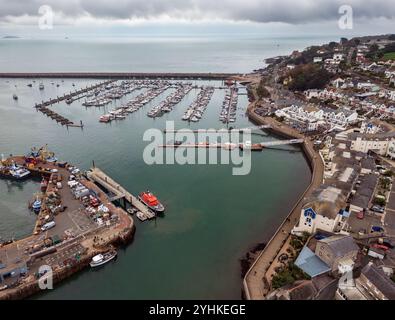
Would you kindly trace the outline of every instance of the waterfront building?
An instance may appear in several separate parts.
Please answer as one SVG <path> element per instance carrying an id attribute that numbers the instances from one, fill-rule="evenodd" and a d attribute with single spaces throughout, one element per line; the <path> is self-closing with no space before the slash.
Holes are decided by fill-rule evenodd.
<path id="1" fill-rule="evenodd" d="M 350 213 L 342 208 L 345 202 L 346 196 L 342 190 L 338 188 L 330 186 L 324 186 L 312 194 L 312 198 L 308 200 L 301 211 L 298 225 L 293 228 L 292 233 L 298 235 L 302 234 L 305 232 L 312 234 L 320 230 L 333 233 L 342 231 L 346 226 Z"/>
<path id="2" fill-rule="evenodd" d="M 292 105 L 292 106 L 277 110 L 275 113 L 277 117 L 284 117 L 293 120 L 298 120 L 296 121 L 311 123 L 310 129 L 315 130 L 320 123 L 329 125 L 333 129 L 343 130 L 350 124 L 355 122 L 358 118 L 358 114 L 354 111 L 348 110 L 344 108 L 340 108 L 336 110 L 328 108 L 318 108 L 314 106 L 300 106 Z"/>

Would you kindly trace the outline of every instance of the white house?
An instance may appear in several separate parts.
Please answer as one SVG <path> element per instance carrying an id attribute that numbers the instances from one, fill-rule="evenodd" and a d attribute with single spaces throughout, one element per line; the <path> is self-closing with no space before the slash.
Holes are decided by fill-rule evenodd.
<path id="1" fill-rule="evenodd" d="M 305 91 L 304 92 L 304 93 L 307 98 L 307 99 L 318 98 L 319 96 L 320 91 L 316 89 L 310 89 Z"/>
<path id="2" fill-rule="evenodd" d="M 303 232 L 314 233 L 318 230 L 330 232 L 339 232 L 346 226 L 350 213 L 341 209 L 344 199 L 342 200 L 341 190 L 330 186 L 320 190 L 318 196 L 313 200 L 305 204 L 301 212 L 298 225 L 293 228 L 292 233 L 295 234 L 302 234 Z"/>
<path id="3" fill-rule="evenodd" d="M 340 61 L 344 60 L 344 58 L 343 54 L 339 53 L 335 53 L 333 56 L 333 60 L 340 62 Z"/>
<path id="4" fill-rule="evenodd" d="M 314 63 L 319 63 L 323 62 L 323 58 L 321 57 L 314 57 L 313 60 Z"/>
<path id="5" fill-rule="evenodd" d="M 359 115 L 354 111 L 346 110 L 347 109 L 339 110 L 335 110 L 327 108 L 320 108 L 322 109 L 312 108 L 308 109 L 304 107 L 300 106 L 293 105 L 286 108 L 280 109 L 275 112 L 276 116 L 281 117 L 287 118 L 291 120 L 295 120 L 303 122 L 308 122 L 320 124 L 328 124 L 332 127 L 336 127 L 345 129 L 348 125 L 356 121 Z"/>

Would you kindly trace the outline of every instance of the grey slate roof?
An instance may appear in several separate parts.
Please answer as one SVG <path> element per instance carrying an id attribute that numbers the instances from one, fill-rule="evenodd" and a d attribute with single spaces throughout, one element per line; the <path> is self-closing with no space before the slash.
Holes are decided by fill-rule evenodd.
<path id="1" fill-rule="evenodd" d="M 321 243 L 326 243 L 331 249 L 335 257 L 342 257 L 352 251 L 359 250 L 359 248 L 356 244 L 353 239 L 350 235 L 346 236 L 342 235 L 335 235 L 330 237 L 317 241 Z"/>
<path id="2" fill-rule="evenodd" d="M 377 175 L 373 174 L 369 174 L 360 178 L 361 183 L 357 190 L 357 191 L 353 198 L 351 202 L 351 204 L 362 208 L 368 206 L 369 202 L 373 195 L 378 178 Z"/>
<path id="3" fill-rule="evenodd" d="M 368 264 L 362 269 L 361 274 L 362 274 L 372 283 L 390 300 L 394 300 L 395 298 L 395 283 L 387 276 L 385 274 L 382 270 L 378 268 L 373 264 Z"/>

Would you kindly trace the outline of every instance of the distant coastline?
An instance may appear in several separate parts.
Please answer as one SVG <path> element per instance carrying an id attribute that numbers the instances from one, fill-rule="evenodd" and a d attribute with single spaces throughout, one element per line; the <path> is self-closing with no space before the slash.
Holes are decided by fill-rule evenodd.
<path id="1" fill-rule="evenodd" d="M 1 39 L 20 39 L 20 37 L 19 36 L 5 35 L 4 37 L 3 35 Z"/>

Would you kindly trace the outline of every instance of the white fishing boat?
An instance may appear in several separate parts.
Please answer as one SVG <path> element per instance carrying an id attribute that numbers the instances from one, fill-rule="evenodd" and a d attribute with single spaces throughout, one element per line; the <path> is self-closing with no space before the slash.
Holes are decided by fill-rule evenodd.
<path id="1" fill-rule="evenodd" d="M 10 169 L 9 172 L 13 178 L 17 180 L 21 180 L 29 176 L 30 175 L 30 171 L 22 167 L 20 167 L 14 164 Z"/>
<path id="2" fill-rule="evenodd" d="M 90 263 L 90 266 L 93 268 L 101 266 L 105 264 L 114 259 L 117 255 L 117 251 L 115 250 L 111 250 L 107 252 L 102 254 L 99 254 L 93 257 Z"/>

